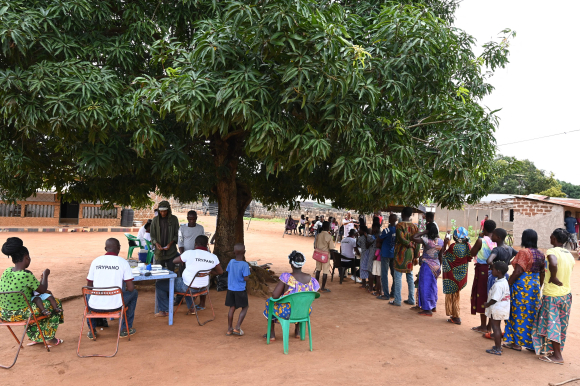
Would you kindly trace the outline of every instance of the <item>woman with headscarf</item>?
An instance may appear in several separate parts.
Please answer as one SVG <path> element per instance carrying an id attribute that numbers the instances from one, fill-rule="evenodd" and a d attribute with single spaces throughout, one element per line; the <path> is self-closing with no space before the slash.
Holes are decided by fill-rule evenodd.
<path id="1" fill-rule="evenodd" d="M 416 233 L 412 239 L 415 243 L 423 245 L 423 254 L 420 259 L 420 270 L 418 276 L 417 303 L 417 307 L 412 307 L 413 310 L 418 310 L 419 315 L 424 316 L 432 316 L 433 310 L 436 309 L 438 297 L 437 280 L 441 272 L 441 267 L 439 257 L 440 252 L 443 246 L 443 241 L 439 237 L 438 230 L 434 224 L 427 224 L 425 231 Z"/>
<path id="2" fill-rule="evenodd" d="M 34 292 L 38 293 L 46 310 L 50 312 L 48 317 L 39 321 L 40 331 L 35 323 L 28 325 L 27 336 L 32 341 L 29 345 L 43 344 L 42 335 L 47 343 L 55 347 L 64 341 L 55 337 L 58 325 L 64 322 L 62 306 L 59 300 L 55 299 L 59 309 L 53 309 L 50 301 L 41 294 L 46 294 L 48 287 L 48 278 L 51 271 L 47 269 L 42 273 L 40 283 L 36 278 L 33 273 L 28 270 L 31 260 L 28 249 L 23 245 L 23 241 L 17 237 L 10 237 L 3 245 L 1 250 L 3 254 L 11 257 L 15 267 L 8 267 L 0 278 L 0 292 L 18 291 L 23 293 L 31 306 L 34 316 L 45 316 L 32 300 Z M 6 294 L 0 296 L 0 320 L 8 322 L 26 321 L 31 315 L 29 306 L 21 294 Z"/>
<path id="3" fill-rule="evenodd" d="M 278 299 L 283 296 L 289 295 L 294 293 L 310 291 L 318 291 L 320 286 L 317 280 L 306 273 L 302 272 L 302 268 L 305 262 L 305 257 L 301 252 L 293 251 L 288 257 L 290 265 L 292 269 L 292 273 L 284 273 L 280 275 L 280 280 L 272 293 L 272 299 Z M 274 315 L 272 319 L 272 325 L 270 337 L 270 341 L 275 341 L 275 324 L 278 318 L 289 319 L 291 310 L 289 302 L 274 305 Z M 266 302 L 265 309 L 263 313 L 266 318 L 268 318 L 270 298 Z M 295 325 L 295 336 L 299 339 L 300 333 L 299 324 Z M 267 333 L 262 337 L 267 338 Z M 310 308 L 310 313 L 312 312 L 312 308 Z"/>
<path id="4" fill-rule="evenodd" d="M 537 233 L 531 229 L 525 229 L 522 235 L 521 249 L 511 262 L 514 270 L 508 281 L 511 292 L 511 299 L 510 316 L 506 324 L 505 334 L 506 342 L 501 346 L 521 352 L 523 346 L 530 351 L 534 350 L 531 334 L 536 313 L 540 306 L 540 290 L 543 284 L 545 275 L 545 255 L 537 249 Z"/>
<path id="5" fill-rule="evenodd" d="M 175 267 L 173 260 L 178 254 L 177 248 L 179 227 L 179 222 L 176 216 L 172 215 L 170 205 L 168 201 L 161 201 L 158 207 L 159 215 L 153 218 L 150 229 L 151 242 L 155 247 L 155 258 L 162 266 L 166 267 L 172 271 Z"/>
<path id="6" fill-rule="evenodd" d="M 532 340 L 536 354 L 546 354 L 539 357 L 542 361 L 555 364 L 563 364 L 564 360 L 561 353 L 564 348 L 572 301 L 571 286 L 571 277 L 575 262 L 572 254 L 562 246 L 569 240 L 570 236 L 565 229 L 557 228 L 550 237 L 550 242 L 553 247 L 546 252 L 548 262 L 543 289 L 543 294 L 539 311 L 535 319 L 532 331 Z"/>
<path id="7" fill-rule="evenodd" d="M 446 237 L 445 241 L 444 252 L 442 256 L 443 284 L 443 292 L 445 295 L 445 303 L 446 315 L 451 317 L 446 322 L 461 325 L 460 312 L 460 291 L 467 285 L 468 267 L 468 263 L 473 259 L 470 253 L 471 247 L 469 243 L 468 232 L 463 226 L 455 230 L 453 234 L 454 243 L 448 246 L 450 239 Z"/>

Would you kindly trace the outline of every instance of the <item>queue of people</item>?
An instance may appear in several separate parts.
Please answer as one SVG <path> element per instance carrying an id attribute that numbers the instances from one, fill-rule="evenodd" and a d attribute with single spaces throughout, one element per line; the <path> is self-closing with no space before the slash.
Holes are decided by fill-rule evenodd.
<path id="1" fill-rule="evenodd" d="M 550 237 L 551 248 L 544 254 L 537 248 L 538 236 L 534 230 L 526 229 L 522 235 L 521 249 L 517 251 L 505 243 L 507 231 L 496 227 L 495 221 L 486 219 L 481 226 L 481 232 L 472 246 L 467 229 L 460 227 L 441 238 L 433 214 L 426 216 L 422 229 L 411 221 L 412 208 L 403 208 L 399 223 L 395 214 L 389 216 L 388 225 L 375 237 L 375 230 L 369 231 L 366 225 L 351 229 L 340 245 L 341 265 L 356 268 L 355 255 L 359 255 L 361 287 L 392 306 L 409 305 L 418 315 L 430 317 L 437 311 L 438 297 L 438 278 L 442 273 L 443 293 L 445 297 L 445 311 L 448 323 L 461 325 L 460 294 L 467 285 L 469 263 L 474 259 L 474 275 L 471 293 L 471 315 L 480 314 L 481 324 L 471 329 L 494 341 L 494 346 L 485 352 L 502 356 L 504 348 L 518 351 L 526 350 L 536 353 L 543 362 L 563 364 L 562 350 L 565 343 L 572 300 L 570 282 L 574 261 L 572 254 L 563 246 L 573 238 L 566 229 L 557 228 Z M 381 290 L 377 295 L 377 287 L 372 285 L 369 278 L 380 274 Z M 407 281 L 408 297 L 403 301 L 401 294 L 403 273 Z M 381 270 L 373 270 L 372 258 L 380 264 Z M 414 278 L 412 269 L 419 264 L 419 274 Z M 346 225 L 354 223 L 347 214 Z M 511 275 L 507 273 L 510 265 L 514 268 Z M 389 288 L 389 272 L 393 282 Z M 504 333 L 501 327 L 501 321 L 505 322 Z M 371 248 L 378 248 L 376 255 Z"/>

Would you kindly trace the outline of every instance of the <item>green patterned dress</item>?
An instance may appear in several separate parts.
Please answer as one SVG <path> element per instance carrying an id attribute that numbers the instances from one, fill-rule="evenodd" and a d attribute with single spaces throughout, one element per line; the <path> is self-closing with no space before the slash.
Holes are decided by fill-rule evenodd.
<path id="1" fill-rule="evenodd" d="M 0 278 L 0 292 L 19 291 L 23 292 L 32 307 L 32 310 L 36 316 L 43 316 L 36 304 L 31 302 L 34 291 L 39 287 L 40 283 L 30 271 L 26 270 L 15 271 L 12 267 L 6 269 Z M 7 322 L 15 322 L 27 320 L 30 316 L 30 310 L 24 298 L 19 294 L 6 294 L 0 296 L 0 319 Z M 40 328 L 46 340 L 50 340 L 54 338 L 59 324 L 64 323 L 63 312 L 57 313 L 52 312 L 48 318 L 39 321 Z M 40 333 L 36 324 L 30 324 L 27 333 L 29 339 L 35 342 L 42 342 L 42 338 Z M 48 299 L 43 301 L 44 306 L 47 310 L 52 311 L 52 307 Z M 62 309 L 60 301 L 56 299 L 59 308 Z"/>

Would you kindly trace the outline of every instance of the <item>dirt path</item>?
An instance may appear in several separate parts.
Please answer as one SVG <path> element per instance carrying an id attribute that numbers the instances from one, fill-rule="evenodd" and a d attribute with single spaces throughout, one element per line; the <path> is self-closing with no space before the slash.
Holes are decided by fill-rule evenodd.
<path id="1" fill-rule="evenodd" d="M 29 384 L 103 385 L 107 384 L 144 385 L 180 383 L 230 385 L 315 384 L 351 385 L 355 384 L 388 385 L 487 385 L 495 383 L 521 385 L 545 385 L 570 379 L 580 374 L 580 348 L 578 306 L 574 303 L 564 355 L 567 364 L 559 366 L 542 363 L 532 353 L 507 351 L 500 357 L 488 355 L 484 351 L 493 344 L 469 329 L 479 323 L 479 317 L 469 315 L 469 298 L 473 268 L 469 267 L 470 282 L 461 294 L 463 324 L 459 326 L 446 323 L 441 280 L 438 311 L 432 318 L 418 316 L 404 307 L 393 307 L 370 296 L 349 279 L 340 286 L 336 280 L 327 286 L 333 291 L 315 302 L 312 319 L 314 352 L 308 351 L 308 343 L 291 338 L 289 355 L 283 355 L 281 339 L 268 346 L 262 338 L 266 325 L 262 312 L 265 299 L 250 296 L 250 309 L 243 325 L 245 337 L 226 337 L 227 309 L 224 305 L 225 293 L 211 292 L 217 319 L 200 328 L 192 316 L 186 316 L 180 309 L 173 326 L 167 326 L 167 320 L 153 317 L 154 292 L 140 291 L 134 326 L 139 332 L 129 341 L 122 339 L 117 357 L 111 359 L 96 358 L 78 359 L 76 354 L 83 304 L 81 299 L 65 302 L 65 324 L 60 326 L 57 336 L 66 342 L 48 353 L 39 347 L 24 347 L 14 369 L 0 371 L 1 385 L 22 385 L 25 378 Z M 32 262 L 30 269 L 37 275 L 46 267 L 51 269 L 50 288 L 59 297 L 77 295 L 84 284 L 90 262 L 103 251 L 105 238 L 112 236 L 122 240 L 122 255 L 127 254 L 126 242 L 122 233 L 17 233 L 1 233 L 0 240 L 13 235 L 23 238 L 31 252 Z M 312 238 L 282 235 L 283 224 L 253 221 L 246 235 L 247 259 L 272 263 L 277 274 L 288 270 L 287 255 L 294 248 L 308 255 L 312 253 Z M 96 343 L 83 338 L 81 350 L 105 352 L 114 349 L 115 320 Z M 3 327 L 0 331 L 0 362 L 7 363 L 16 344 Z M 214 231 L 215 217 L 199 217 L 207 231 Z M 580 275 L 576 269 L 573 284 L 573 296 L 580 294 Z M 309 258 L 304 270 L 311 273 L 315 263 Z M 10 265 L 10 260 L 1 258 L 0 272 Z M 201 313 L 207 317 L 209 310 Z"/>

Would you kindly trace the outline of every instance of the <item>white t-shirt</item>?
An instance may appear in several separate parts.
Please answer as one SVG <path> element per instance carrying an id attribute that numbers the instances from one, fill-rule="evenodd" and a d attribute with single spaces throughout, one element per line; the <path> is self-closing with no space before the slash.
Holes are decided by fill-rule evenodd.
<path id="1" fill-rule="evenodd" d="M 139 239 L 144 239 L 144 235 L 146 234 L 145 226 L 143 226 L 139 229 L 137 237 Z"/>
<path id="2" fill-rule="evenodd" d="M 129 281 L 133 280 L 132 270 L 127 261 L 121 257 L 113 255 L 104 255 L 96 258 L 91 264 L 87 278 L 87 280 L 93 281 L 93 287 L 122 287 L 124 281 Z M 91 295 L 88 303 L 90 308 L 101 310 L 112 310 L 122 307 L 122 302 L 121 295 L 109 296 L 105 296 Z"/>
<path id="3" fill-rule="evenodd" d="M 510 290 L 508 282 L 505 277 L 501 279 L 497 279 L 491 288 L 488 295 L 488 301 L 492 300 L 492 299 L 496 301 L 496 303 L 486 309 L 486 316 L 491 317 L 496 320 L 505 320 L 509 319 L 510 309 Z"/>
<path id="4" fill-rule="evenodd" d="M 354 248 L 356 248 L 357 244 L 357 242 L 355 238 L 350 237 L 346 237 L 342 239 L 341 244 L 341 254 L 351 259 L 355 258 Z M 347 262 L 352 260 L 346 259 L 341 259 L 341 261 Z"/>
<path id="5" fill-rule="evenodd" d="M 203 270 L 210 270 L 219 264 L 219 260 L 217 256 L 204 250 L 197 249 L 195 250 L 188 250 L 181 254 L 181 260 L 187 264 L 182 276 L 185 285 L 189 285 L 195 276 L 196 273 Z M 206 287 L 209 283 L 209 276 L 197 277 L 191 287 L 198 288 Z"/>
<path id="6" fill-rule="evenodd" d="M 182 247 L 186 250 L 193 250 L 195 247 L 195 239 L 201 235 L 205 235 L 204 228 L 199 223 L 194 227 L 189 227 L 188 224 L 183 224 L 179 227 L 178 234 L 178 247 Z"/>
<path id="7" fill-rule="evenodd" d="M 351 229 L 355 228 L 354 227 L 353 219 L 347 219 L 345 218 L 341 221 L 343 221 L 343 225 L 344 235 L 345 237 L 349 235 Z"/>

